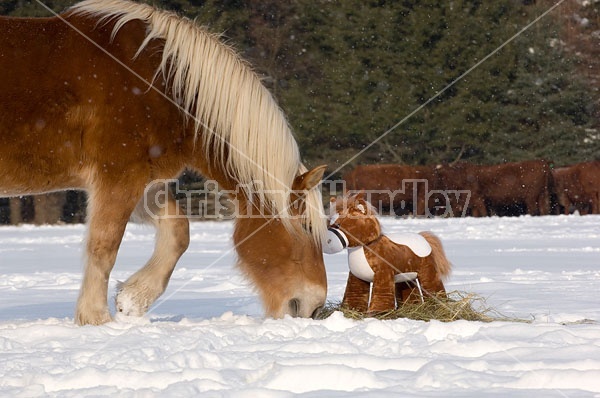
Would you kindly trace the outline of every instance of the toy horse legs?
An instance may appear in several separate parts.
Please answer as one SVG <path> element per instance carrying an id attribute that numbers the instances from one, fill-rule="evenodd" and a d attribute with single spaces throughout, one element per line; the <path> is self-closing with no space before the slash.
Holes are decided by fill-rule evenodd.
<path id="1" fill-rule="evenodd" d="M 438 247 L 433 245 L 440 240 L 434 241 L 435 237 L 431 238 L 427 235 L 428 242 L 432 243 L 433 250 L 431 255 L 427 257 L 418 259 L 419 262 L 416 268 L 421 287 L 421 291 L 415 283 L 411 282 L 396 283 L 396 297 L 398 305 L 407 302 L 419 302 L 423 299 L 421 293 L 425 296 L 436 296 L 445 295 L 446 291 L 441 278 L 449 273 L 449 265 L 444 253 Z"/>
<path id="2" fill-rule="evenodd" d="M 350 272 L 349 275 L 342 303 L 346 307 L 362 312 L 366 312 L 369 303 L 370 293 L 370 282 L 367 282 L 355 276 Z"/>
<path id="3" fill-rule="evenodd" d="M 79 325 L 92 324 L 96 325 L 110 321 L 111 317 L 108 310 L 107 296 L 109 276 L 115 262 L 119 246 L 129 218 L 138 201 L 142 194 L 143 185 L 139 190 L 139 195 L 135 195 L 134 184 L 127 184 L 131 181 L 121 181 L 117 184 L 110 184 L 106 181 L 97 181 L 89 192 L 88 213 L 89 214 L 86 261 L 83 279 L 76 309 L 75 320 Z"/>
<path id="4" fill-rule="evenodd" d="M 415 303 L 423 301 L 422 293 L 425 294 L 425 292 L 421 292 L 418 286 L 414 282 L 408 281 L 410 282 L 404 282 L 396 283 L 395 287 L 395 291 L 396 301 L 399 307 L 402 303 L 411 302 Z"/>
<path id="5" fill-rule="evenodd" d="M 186 216 L 180 214 L 178 205 L 165 184 L 161 183 L 153 186 L 146 190 L 146 200 L 142 200 L 135 209 L 134 216 L 136 220 L 152 222 L 157 230 L 154 253 L 144 267 L 128 278 L 126 282 L 119 284 L 116 299 L 116 308 L 118 312 L 133 316 L 141 316 L 147 311 L 149 306 L 164 292 L 176 264 L 189 245 L 189 222 Z"/>
<path id="6" fill-rule="evenodd" d="M 368 311 L 370 313 L 385 311 L 395 308 L 394 281 L 394 271 L 390 267 L 390 272 L 382 272 L 376 273 L 373 282 L 373 288 L 372 297 L 376 297 L 369 303 L 371 294 L 370 290 L 371 283 L 363 280 L 350 273 L 348 279 L 342 304 L 347 307 L 362 312 Z"/>
<path id="7" fill-rule="evenodd" d="M 373 268 L 374 274 L 372 292 L 372 296 L 368 312 L 373 313 L 392 310 L 396 308 L 394 275 L 396 270 L 386 263 L 375 262 L 370 266 Z"/>

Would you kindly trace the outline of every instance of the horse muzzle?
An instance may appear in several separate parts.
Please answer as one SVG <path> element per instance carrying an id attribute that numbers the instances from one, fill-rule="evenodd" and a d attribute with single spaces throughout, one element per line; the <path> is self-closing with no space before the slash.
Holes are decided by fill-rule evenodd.
<path id="1" fill-rule="evenodd" d="M 333 227 L 328 227 L 327 233 L 322 242 L 322 249 L 325 254 L 334 254 L 339 252 L 343 250 L 348 247 L 349 243 L 347 236 L 339 228 Z"/>

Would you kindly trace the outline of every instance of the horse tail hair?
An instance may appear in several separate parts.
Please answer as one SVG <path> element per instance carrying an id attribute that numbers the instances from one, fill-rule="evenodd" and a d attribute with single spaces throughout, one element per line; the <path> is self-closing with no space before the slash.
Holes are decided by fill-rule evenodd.
<path id="1" fill-rule="evenodd" d="M 445 252 L 442 245 L 441 240 L 434 234 L 430 232 L 419 232 L 427 241 L 431 245 L 432 251 L 430 255 L 432 258 L 436 272 L 441 280 L 445 280 L 451 273 L 452 265 L 446 256 Z"/>

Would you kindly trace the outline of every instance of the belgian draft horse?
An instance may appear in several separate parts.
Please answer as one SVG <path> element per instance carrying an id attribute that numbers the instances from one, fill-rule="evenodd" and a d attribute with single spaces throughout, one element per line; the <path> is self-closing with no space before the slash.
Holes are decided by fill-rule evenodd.
<path id="1" fill-rule="evenodd" d="M 330 205 L 330 225 L 344 234 L 347 240 L 347 246 L 350 250 L 361 248 L 368 266 L 371 270 L 368 278 L 360 277 L 366 274 L 365 270 L 355 271 L 351 262 L 350 270 L 342 305 L 362 311 L 376 312 L 392 310 L 401 303 L 418 296 L 414 285 L 407 285 L 404 281 L 397 283 L 395 276 L 401 273 L 417 272 L 424 293 L 430 295 L 445 294 L 444 280 L 449 276 L 452 266 L 446 256 L 439 238 L 430 232 L 422 232 L 417 236 L 427 247 L 428 251 L 417 250 L 417 255 L 413 249 L 420 244 L 399 244 L 383 234 L 376 210 L 363 196 L 362 192 L 352 194 L 348 193 L 342 198 L 332 198 Z M 349 261 L 353 261 L 352 255 L 349 255 Z M 373 283 L 372 292 L 370 281 Z"/>
<path id="2" fill-rule="evenodd" d="M 132 214 L 155 225 L 157 232 L 155 249 L 147 264 L 118 287 L 116 309 L 130 315 L 141 315 L 164 292 L 173 269 L 190 242 L 188 219 L 169 215 L 178 214 L 176 202 L 156 180 L 173 178 L 187 167 L 217 181 L 224 190 L 236 191 L 242 217 L 237 217 L 233 238 L 240 267 L 260 293 L 267 316 L 312 316 L 324 303 L 326 296 L 326 278 L 320 243 L 325 229 L 319 184 L 325 167 L 307 171 L 301 162 L 298 147 L 283 113 L 251 68 L 216 36 L 181 16 L 125 0 L 87 0 L 52 18 L 0 18 L 0 195 L 12 196 L 70 189 L 85 189 L 89 193 L 85 269 L 75 314 L 77 324 L 101 324 L 111 320 L 107 303 L 109 277 L 127 223 Z M 145 194 L 147 198 L 164 198 L 162 202 L 143 206 Z"/>

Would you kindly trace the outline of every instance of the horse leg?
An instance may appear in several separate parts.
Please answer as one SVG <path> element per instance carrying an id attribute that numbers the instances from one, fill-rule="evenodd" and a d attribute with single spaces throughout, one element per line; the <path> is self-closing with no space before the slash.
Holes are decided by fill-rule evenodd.
<path id="1" fill-rule="evenodd" d="M 412 289 L 408 282 L 401 282 L 395 284 L 395 294 L 397 306 L 400 307 L 401 304 L 407 302 L 408 298 L 412 296 L 413 292 L 413 287 Z"/>
<path id="2" fill-rule="evenodd" d="M 472 197 L 472 202 L 471 206 L 472 210 L 471 213 L 473 217 L 487 217 L 488 215 L 487 208 L 485 204 L 484 200 L 477 196 L 473 198 Z M 474 194 L 477 195 L 477 193 Z"/>
<path id="3" fill-rule="evenodd" d="M 539 215 L 546 215 L 550 214 L 550 197 L 549 193 L 547 189 L 544 189 L 542 193 L 540 195 L 538 199 Z"/>
<path id="4" fill-rule="evenodd" d="M 437 297 L 435 296 L 445 297 L 446 291 L 442 279 L 445 275 L 440 275 L 438 268 L 440 267 L 436 265 L 436 259 L 434 255 L 429 256 L 421 259 L 420 265 L 418 267 L 418 273 L 419 279 L 423 293 L 426 296 Z M 446 272 L 449 273 L 449 267 Z M 443 260 L 447 261 L 444 256 Z M 437 246 L 434 250 L 438 250 Z M 441 255 L 445 255 L 442 252 Z"/>
<path id="5" fill-rule="evenodd" d="M 368 312 L 372 313 L 393 310 L 396 308 L 395 297 L 395 285 L 394 278 L 395 270 L 391 267 L 387 265 L 378 269 L 374 268 L 375 273 L 374 275 L 372 297 Z"/>
<path id="6" fill-rule="evenodd" d="M 149 307 L 165 290 L 177 262 L 189 245 L 189 223 L 187 217 L 180 214 L 178 205 L 165 184 L 160 183 L 146 189 L 145 200 L 139 203 L 134 213 L 134 219 L 153 223 L 157 231 L 155 248 L 151 257 L 144 267 L 135 273 L 123 283 L 119 284 L 115 301 L 117 311 L 132 316 L 141 316 L 146 313 Z"/>
<path id="7" fill-rule="evenodd" d="M 92 189 L 88 206 L 89 215 L 85 270 L 76 309 L 75 320 L 77 324 L 82 325 L 90 324 L 97 325 L 111 321 L 107 303 L 107 296 L 109 276 L 114 265 L 119 247 L 129 218 L 139 197 L 134 195 L 127 191 L 119 190 L 117 186 L 113 186 L 106 189 Z"/>
<path id="8" fill-rule="evenodd" d="M 345 291 L 342 303 L 343 306 L 362 312 L 366 312 L 369 303 L 370 287 L 370 283 L 362 280 L 350 273 L 349 275 Z"/>

